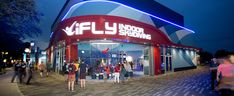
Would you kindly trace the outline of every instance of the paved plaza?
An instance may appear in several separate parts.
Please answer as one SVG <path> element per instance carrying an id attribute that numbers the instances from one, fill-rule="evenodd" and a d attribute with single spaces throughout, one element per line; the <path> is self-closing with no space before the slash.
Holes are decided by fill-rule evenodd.
<path id="1" fill-rule="evenodd" d="M 12 78 L 13 73 L 12 69 L 8 68 L 6 70 L 8 71 L 4 74 L 1 74 L 0 77 L 0 96 L 23 96 L 23 95 L 20 91 L 18 87 L 17 83 L 12 83 L 10 82 Z"/>
<path id="2" fill-rule="evenodd" d="M 18 84 L 19 87 L 21 91 L 24 95 L 33 96 L 74 96 L 128 96 L 218 96 L 217 92 L 213 91 L 210 90 L 209 80 L 209 72 L 208 67 L 197 67 L 199 68 L 195 69 L 183 71 L 173 73 L 169 73 L 166 75 L 154 76 L 148 76 L 140 78 L 135 78 L 124 83 L 119 84 L 115 84 L 111 82 L 106 82 L 108 83 L 97 81 L 99 82 L 93 81 L 87 81 L 87 86 L 85 89 L 81 89 L 78 85 L 76 85 L 75 92 L 69 92 L 67 89 L 67 84 L 64 79 L 59 75 L 55 75 L 47 77 L 42 78 L 38 78 L 37 75 L 35 77 L 32 82 L 32 84 L 27 86 L 23 84 Z"/>

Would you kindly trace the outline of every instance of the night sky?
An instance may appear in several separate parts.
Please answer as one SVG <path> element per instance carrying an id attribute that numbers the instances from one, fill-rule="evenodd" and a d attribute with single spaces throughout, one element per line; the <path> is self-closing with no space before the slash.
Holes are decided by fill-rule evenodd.
<path id="1" fill-rule="evenodd" d="M 185 24 L 186 27 L 191 29 L 195 31 L 195 36 L 196 34 L 197 40 L 196 38 L 197 47 L 203 48 L 205 50 L 210 52 L 214 52 L 219 49 L 226 49 L 230 51 L 234 51 L 234 4 L 234 0 L 155 0 L 162 4 L 179 13 L 183 15 L 184 16 Z"/>
<path id="2" fill-rule="evenodd" d="M 219 49 L 226 49 L 230 51 L 234 51 L 234 0 L 154 0 L 166 6 L 180 14 L 184 16 L 185 26 L 186 27 L 197 32 L 194 34 L 196 37 L 196 47 L 202 48 L 203 50 L 215 53 L 214 52 Z M 61 9 L 66 0 L 36 0 L 37 6 L 39 11 L 44 14 L 44 17 L 43 17 L 40 25 L 42 30 L 42 35 L 38 37 L 33 39 L 38 44 L 41 49 L 45 49 L 48 45 L 49 41 L 50 29 L 53 22 L 56 17 Z"/>

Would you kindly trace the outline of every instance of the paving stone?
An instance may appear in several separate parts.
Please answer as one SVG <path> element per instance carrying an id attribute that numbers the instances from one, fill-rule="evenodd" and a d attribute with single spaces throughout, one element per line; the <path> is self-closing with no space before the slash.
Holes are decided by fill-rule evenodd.
<path id="1" fill-rule="evenodd" d="M 32 85 L 27 86 L 25 85 L 19 85 L 19 87 L 21 91 L 24 95 L 32 96 L 52 96 L 50 95 L 59 96 L 193 96 L 191 95 L 198 96 L 217 96 L 219 95 L 215 92 L 209 90 L 209 85 L 210 77 L 209 69 L 206 67 L 199 67 L 196 69 L 176 72 L 158 76 L 148 76 L 141 78 L 134 78 L 128 81 L 123 84 L 113 84 L 112 81 L 108 82 L 87 81 L 86 89 L 81 89 L 77 84 L 75 87 L 75 92 L 69 92 L 67 89 L 67 82 L 65 82 L 65 80 L 64 76 L 58 75 L 53 73 L 52 75 L 48 77 L 40 78 L 38 77 L 38 73 L 36 73 L 34 78 L 32 81 Z"/>

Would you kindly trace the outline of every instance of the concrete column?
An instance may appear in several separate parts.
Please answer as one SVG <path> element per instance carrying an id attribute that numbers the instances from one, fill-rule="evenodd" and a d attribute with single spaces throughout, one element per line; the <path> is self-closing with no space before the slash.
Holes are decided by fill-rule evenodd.
<path id="1" fill-rule="evenodd" d="M 149 75 L 153 76 L 154 74 L 154 47 L 152 46 L 150 46 L 148 51 L 149 55 Z"/>
<path id="2" fill-rule="evenodd" d="M 165 75 L 167 71 L 166 68 L 167 70 L 166 65 L 166 47 L 164 46 L 162 46 L 163 50 L 163 59 L 164 67 L 164 71 Z"/>

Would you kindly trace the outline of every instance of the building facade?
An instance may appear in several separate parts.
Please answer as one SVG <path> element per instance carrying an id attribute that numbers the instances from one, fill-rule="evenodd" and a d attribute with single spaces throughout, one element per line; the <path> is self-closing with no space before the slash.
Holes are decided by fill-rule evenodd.
<path id="1" fill-rule="evenodd" d="M 115 65 L 120 62 L 121 63 L 126 60 L 134 63 L 133 69 L 136 71 L 142 71 L 142 75 L 156 75 L 171 71 L 175 71 L 190 68 L 196 68 L 199 49 L 191 46 L 194 46 L 193 37 L 194 31 L 183 27 L 183 16 L 152 0 L 147 1 L 141 0 L 133 2 L 130 0 L 88 0 L 68 0 L 59 14 L 51 28 L 51 37 L 49 46 L 47 49 L 47 61 L 52 63 L 55 70 L 57 72 L 61 71 L 63 64 L 83 59 L 90 68 L 97 67 L 100 65 Z"/>

